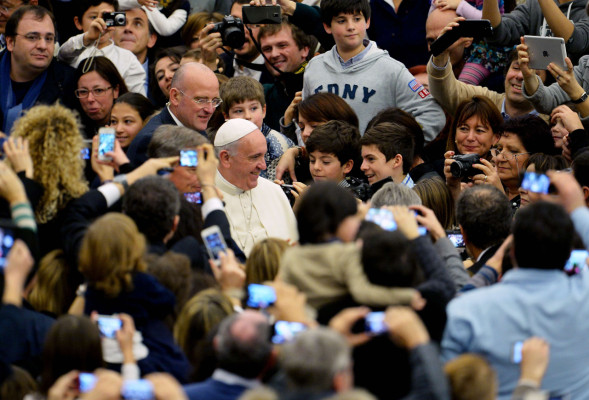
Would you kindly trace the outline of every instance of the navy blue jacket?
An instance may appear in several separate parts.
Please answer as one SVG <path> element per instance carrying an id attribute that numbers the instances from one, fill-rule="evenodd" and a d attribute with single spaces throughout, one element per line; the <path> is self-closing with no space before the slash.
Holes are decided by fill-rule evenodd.
<path id="1" fill-rule="evenodd" d="M 155 115 L 137 135 L 129 146 L 126 154 L 132 164 L 139 167 L 142 164 L 148 159 L 147 154 L 147 149 L 148 147 L 154 132 L 160 125 L 177 125 L 175 121 L 166 107 L 164 107 L 159 114 Z"/>

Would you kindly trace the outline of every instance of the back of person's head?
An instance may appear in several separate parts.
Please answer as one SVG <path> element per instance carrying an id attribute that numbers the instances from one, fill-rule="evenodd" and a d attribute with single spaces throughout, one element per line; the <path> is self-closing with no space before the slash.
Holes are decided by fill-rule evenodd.
<path id="1" fill-rule="evenodd" d="M 17 366 L 11 366 L 11 373 L 0 383 L 0 399 L 24 399 L 26 395 L 36 393 L 37 391 L 37 383 L 27 371 Z"/>
<path id="2" fill-rule="evenodd" d="M 312 95 L 297 104 L 297 119 L 300 114 L 308 121 L 317 122 L 321 123 L 336 120 L 344 121 L 356 127 L 359 127 L 358 117 L 352 108 L 340 97 L 332 93 L 325 93 L 321 92 Z M 291 121 L 284 121 L 288 123 Z"/>
<path id="3" fill-rule="evenodd" d="M 75 8 L 76 16 L 80 24 L 82 23 L 82 19 L 84 14 L 90 7 L 96 7 L 103 3 L 106 3 L 112 5 L 116 12 L 119 8 L 118 0 L 76 0 L 75 3 L 76 10 Z"/>
<path id="4" fill-rule="evenodd" d="M 36 281 L 27 299 L 36 311 L 48 312 L 57 316 L 67 313 L 75 294 L 68 283 L 69 268 L 67 265 L 63 250 L 59 249 L 52 251 L 43 257 L 39 264 L 39 268 L 36 274 Z"/>
<path id="5" fill-rule="evenodd" d="M 247 101 L 259 101 L 262 107 L 265 105 L 264 89 L 261 83 L 257 80 L 251 77 L 245 76 L 239 76 L 237 77 L 232 77 L 220 87 L 220 97 L 223 101 L 221 105 L 223 113 L 228 114 L 231 107 L 237 104 Z"/>
<path id="6" fill-rule="evenodd" d="M 474 354 L 466 353 L 446 363 L 444 367 L 445 374 L 448 378 L 450 384 L 452 400 L 492 400 L 496 398 L 498 385 L 496 373 L 489 363 L 481 356 Z"/>
<path id="7" fill-rule="evenodd" d="M 333 182 L 318 182 L 310 186 L 301 198 L 295 213 L 296 215 L 299 234 L 299 241 L 301 244 L 320 243 L 330 240 L 335 234 L 340 224 L 348 217 L 355 215 L 357 211 L 357 203 L 355 198 L 350 192 Z"/>
<path id="8" fill-rule="evenodd" d="M 419 196 L 423 205 L 431 209 L 432 209 L 438 220 L 445 229 L 451 229 L 455 224 L 455 205 L 454 200 L 445 182 L 436 177 L 437 178 L 432 178 L 424 179 L 416 183 L 413 189 Z"/>
<path id="9" fill-rule="evenodd" d="M 157 158 L 178 156 L 181 149 L 194 148 L 203 144 L 209 143 L 207 139 L 202 135 L 189 128 L 179 126 L 167 125 L 162 125 L 156 129 L 152 137 L 147 150 L 147 154 L 149 158 Z"/>
<path id="10" fill-rule="evenodd" d="M 85 59 L 80 62 L 74 73 L 74 82 L 78 82 L 82 76 L 92 72 L 96 72 L 99 75 L 111 85 L 113 89 L 118 87 L 118 95 L 120 96 L 128 92 L 128 89 L 124 80 L 120 74 L 116 66 L 107 58 L 103 56 L 97 56 L 91 59 Z"/>
<path id="11" fill-rule="evenodd" d="M 364 271 L 369 281 L 375 284 L 386 286 L 403 287 L 414 287 L 423 282 L 424 278 L 423 272 L 418 264 L 414 254 L 410 249 L 410 245 L 409 241 L 401 232 L 395 231 L 391 232 L 380 229 L 373 230 L 368 228 L 365 233 L 360 235 L 363 242 L 361 259 Z"/>
<path id="12" fill-rule="evenodd" d="M 246 379 L 258 378 L 267 366 L 271 356 L 273 347 L 270 341 L 270 326 L 265 316 L 257 311 L 248 310 L 242 313 L 230 315 L 223 320 L 214 339 L 214 343 L 219 367 Z"/>
<path id="13" fill-rule="evenodd" d="M 44 7 L 36 5 L 24 5 L 26 6 L 19 7 L 13 12 L 6 22 L 5 31 L 5 37 L 13 37 L 17 35 L 18 26 L 22 18 L 27 14 L 33 14 L 34 19 L 39 21 L 43 20 L 48 15 L 53 23 L 55 32 L 57 33 L 57 28 L 55 18 L 52 12 Z M 24 2 L 22 3 L 28 4 L 28 1 Z"/>
<path id="14" fill-rule="evenodd" d="M 335 155 L 342 165 L 351 160 L 357 165 L 360 160 L 360 141 L 361 137 L 358 128 L 346 122 L 337 120 L 332 120 L 314 129 L 312 134 L 307 140 L 305 146 L 308 154 L 317 151 Z"/>
<path id="15" fill-rule="evenodd" d="M 539 201 L 519 210 L 515 217 L 513 225 L 513 243 L 515 259 L 518 267 L 523 268 L 548 269 L 562 269 L 569 257 L 572 249 L 575 232 L 572 221 L 562 206 L 543 201 Z"/>
<path id="16" fill-rule="evenodd" d="M 403 167 L 403 174 L 407 174 L 411 169 L 413 162 L 415 143 L 413 133 L 410 128 L 402 124 L 394 122 L 384 122 L 378 124 L 367 130 L 361 140 L 361 145 L 366 146 L 375 145 L 381 153 L 385 155 L 386 162 L 392 159 L 398 154 L 402 155 Z"/>
<path id="17" fill-rule="evenodd" d="M 582 186 L 589 186 L 589 149 L 583 151 L 578 153 L 574 159 L 572 164 L 572 168 L 574 176 L 578 183 Z"/>
<path id="18" fill-rule="evenodd" d="M 549 125 L 543 119 L 536 115 L 529 115 L 522 117 L 510 119 L 505 122 L 504 129 L 505 134 L 513 134 L 517 135 L 526 151 L 531 154 L 538 153 L 542 153 L 555 155 L 559 153 L 561 149 L 557 149 L 554 144 L 554 140 Z"/>
<path id="19" fill-rule="evenodd" d="M 284 252 L 288 247 L 288 242 L 282 239 L 274 238 L 268 238 L 257 242 L 252 249 L 246 261 L 246 286 L 252 283 L 261 283 L 274 280 L 278 274 L 281 259 Z"/>
<path id="20" fill-rule="evenodd" d="M 49 388 L 56 382 L 58 378 L 72 370 L 77 370 L 83 372 L 91 372 L 103 366 L 101 339 L 97 326 L 87 316 L 64 315 L 56 320 L 47 334 L 42 351 L 42 368 L 40 388 L 42 393 L 46 394 Z"/>
<path id="21" fill-rule="evenodd" d="M 457 211 L 457 222 L 463 229 L 469 243 L 482 250 L 500 243 L 506 238 L 509 233 L 512 214 L 511 207 L 507 198 L 503 192 L 491 185 L 479 185 L 467 189 L 462 192 L 457 201 L 456 207 Z"/>
<path id="22" fill-rule="evenodd" d="M 381 187 L 371 198 L 371 207 L 378 208 L 385 206 L 392 206 L 396 205 L 405 206 L 420 205 L 423 203 L 417 193 L 405 185 L 392 182 L 388 182 Z"/>
<path id="23" fill-rule="evenodd" d="M 87 278 L 89 285 L 103 292 L 108 296 L 115 297 L 123 290 L 128 291 L 132 289 L 132 273 L 145 271 L 146 267 L 143 259 L 146 249 L 145 238 L 138 230 L 132 219 L 125 215 L 118 213 L 108 213 L 99 218 L 92 223 L 85 234 L 80 248 L 79 261 L 79 270 Z"/>
<path id="24" fill-rule="evenodd" d="M 149 243 L 160 243 L 170 233 L 174 226 L 174 221 L 180 210 L 180 200 L 178 191 L 174 184 L 167 179 L 157 176 L 143 178 L 131 185 L 125 194 L 122 207 L 124 213 L 130 217 L 135 223 L 140 232 L 145 235 Z"/>
<path id="25" fill-rule="evenodd" d="M 524 164 L 524 169 L 531 165 L 534 165 L 534 172 L 544 174 L 549 170 L 553 170 L 558 171 L 563 170 L 569 167 L 568 161 L 561 155 L 552 155 L 541 153 L 535 153 L 530 156 Z"/>
<path id="26" fill-rule="evenodd" d="M 347 343 L 340 334 L 325 327 L 321 327 L 299 333 L 292 342 L 283 345 L 280 354 L 280 363 L 286 375 L 289 386 L 296 389 L 301 389 L 312 392 L 331 391 L 334 387 L 334 380 L 337 374 L 348 371 L 352 366 L 351 351 Z"/>
<path id="27" fill-rule="evenodd" d="M 353 15 L 360 12 L 366 20 L 370 19 L 371 11 L 369 0 L 322 0 L 320 4 L 322 22 L 328 26 L 332 25 L 332 19 L 343 13 L 344 14 L 349 14 Z"/>
<path id="28" fill-rule="evenodd" d="M 145 124 L 147 119 L 153 115 L 156 110 L 154 106 L 148 98 L 141 94 L 133 92 L 127 92 L 117 98 L 114 102 L 114 104 L 127 104 L 137 111 Z"/>
<path id="29" fill-rule="evenodd" d="M 64 208 L 70 200 L 81 196 L 89 189 L 84 177 L 84 160 L 79 156 L 84 145 L 83 138 L 80 132 L 80 123 L 72 111 L 62 105 L 56 104 L 51 106 L 43 105 L 35 106 L 27 111 L 24 116 L 16 121 L 11 134 L 12 138 L 21 137 L 29 140 L 29 152 L 34 166 L 33 180 L 44 187 L 43 194 L 35 209 L 36 222 L 45 223 L 54 218 L 60 210 Z"/>
<path id="30" fill-rule="evenodd" d="M 372 118 L 367 125 L 366 131 L 376 125 L 387 122 L 391 123 L 395 123 L 403 126 L 409 130 L 414 139 L 414 156 L 420 155 L 423 149 L 425 142 L 424 134 L 422 128 L 412 115 L 401 109 L 395 107 L 391 107 L 381 111 Z"/>
<path id="31" fill-rule="evenodd" d="M 446 146 L 446 150 L 457 151 L 455 140 L 457 129 L 468 120 L 473 117 L 477 117 L 481 123 L 489 126 L 495 135 L 500 135 L 503 131 L 503 126 L 504 120 L 496 106 L 486 96 L 474 96 L 470 99 L 465 100 L 459 104 L 453 118 Z"/>

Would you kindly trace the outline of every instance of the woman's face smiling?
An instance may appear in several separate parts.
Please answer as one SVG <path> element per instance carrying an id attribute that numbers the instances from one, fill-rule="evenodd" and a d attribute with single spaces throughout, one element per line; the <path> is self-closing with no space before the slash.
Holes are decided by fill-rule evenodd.
<path id="1" fill-rule="evenodd" d="M 509 187 L 519 186 L 520 177 L 520 170 L 529 157 L 529 155 L 524 147 L 522 142 L 516 134 L 505 132 L 501 137 L 497 145 L 497 149 L 500 153 L 492 158 L 497 168 L 497 172 L 503 184 Z"/>
<path id="2" fill-rule="evenodd" d="M 115 128 L 116 138 L 119 142 L 122 148 L 127 148 L 144 125 L 140 115 L 138 111 L 130 105 L 126 103 L 119 103 L 114 105 L 111 114 L 111 119 L 110 126 Z"/>
<path id="3" fill-rule="evenodd" d="M 455 141 L 457 150 L 461 154 L 477 154 L 482 157 L 486 156 L 493 144 L 497 143 L 498 137 L 493 131 L 491 127 L 487 124 L 482 122 L 476 114 L 472 116 L 457 126 L 455 134 Z"/>

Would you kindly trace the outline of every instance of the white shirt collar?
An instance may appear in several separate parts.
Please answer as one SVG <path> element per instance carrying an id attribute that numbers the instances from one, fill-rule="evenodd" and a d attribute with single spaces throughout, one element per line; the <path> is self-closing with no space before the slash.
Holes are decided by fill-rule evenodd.
<path id="1" fill-rule="evenodd" d="M 169 105 L 169 101 L 168 104 L 166 106 L 168 110 L 168 111 L 175 122 L 178 126 L 180 126 L 185 127 L 175 115 L 170 109 Z"/>

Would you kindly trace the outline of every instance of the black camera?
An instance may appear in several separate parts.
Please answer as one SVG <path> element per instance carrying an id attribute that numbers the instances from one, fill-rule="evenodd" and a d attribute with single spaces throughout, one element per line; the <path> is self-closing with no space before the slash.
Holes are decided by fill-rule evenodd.
<path id="1" fill-rule="evenodd" d="M 480 156 L 477 154 L 467 154 L 465 155 L 458 155 L 453 157 L 454 162 L 450 166 L 450 170 L 453 176 L 457 178 L 470 177 L 483 172 L 473 167 L 473 164 L 480 163 Z"/>
<path id="2" fill-rule="evenodd" d="M 211 29 L 210 33 L 217 32 L 221 33 L 222 43 L 232 48 L 240 48 L 244 45 L 245 39 L 244 26 L 241 19 L 231 16 L 225 16 L 221 22 L 215 23 L 213 28 Z"/>
<path id="3" fill-rule="evenodd" d="M 126 17 L 125 12 L 104 12 L 102 16 L 102 17 L 105 22 L 107 27 L 127 26 L 126 25 Z"/>
<path id="4" fill-rule="evenodd" d="M 281 188 L 285 194 L 291 205 L 291 206 L 295 204 L 294 203 L 296 199 L 294 195 L 292 193 L 293 190 L 295 190 L 293 185 L 283 184 L 279 186 L 281 187 Z"/>

